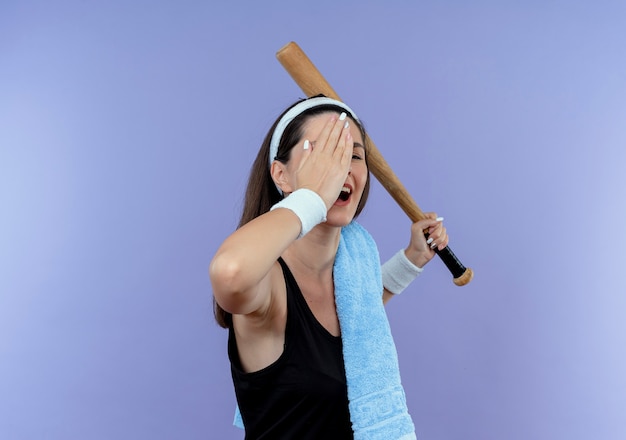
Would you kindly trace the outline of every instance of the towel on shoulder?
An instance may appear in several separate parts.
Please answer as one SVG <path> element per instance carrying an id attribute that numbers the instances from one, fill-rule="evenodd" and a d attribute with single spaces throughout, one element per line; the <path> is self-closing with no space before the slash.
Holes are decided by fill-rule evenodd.
<path id="1" fill-rule="evenodd" d="M 376 243 L 365 228 L 354 221 L 342 229 L 334 267 L 335 299 L 341 330 L 348 392 L 350 415 L 356 440 L 386 440 L 397 439 L 408 440 L 416 438 L 413 422 L 408 412 L 405 395 L 401 382 L 396 349 L 382 300 L 383 291 L 380 260 Z"/>

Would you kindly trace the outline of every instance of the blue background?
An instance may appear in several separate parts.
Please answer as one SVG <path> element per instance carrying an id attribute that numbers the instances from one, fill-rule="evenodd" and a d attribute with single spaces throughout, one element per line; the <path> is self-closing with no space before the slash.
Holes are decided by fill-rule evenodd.
<path id="1" fill-rule="evenodd" d="M 423 210 L 444 215 L 453 250 L 476 274 L 469 286 L 455 287 L 443 263 L 435 259 L 419 280 L 388 306 L 410 410 L 420 439 L 626 439 L 626 280 L 624 276 L 626 157 L 626 5 L 622 2 L 509 1 L 441 2 L 407 1 L 225 2 L 176 1 L 44 2 L 4 0 L 0 6 L 0 438 L 10 440 L 53 439 L 238 439 L 243 433 L 230 425 L 235 404 L 226 352 L 226 332 L 213 323 L 207 266 L 216 248 L 237 224 L 249 167 L 269 126 L 282 109 L 304 95 L 274 57 L 282 45 L 295 40 L 365 123 L 373 140 Z M 383 260 L 408 243 L 410 221 L 376 181 L 361 221 L 377 240 Z"/>

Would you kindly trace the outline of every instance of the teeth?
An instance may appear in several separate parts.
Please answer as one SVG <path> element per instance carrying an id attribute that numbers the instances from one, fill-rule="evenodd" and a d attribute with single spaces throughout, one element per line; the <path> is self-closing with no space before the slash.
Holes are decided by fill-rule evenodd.
<path id="1" fill-rule="evenodd" d="M 342 191 L 345 192 L 347 192 L 349 195 L 351 192 L 350 188 L 349 188 L 345 186 L 343 188 L 342 186 Z"/>

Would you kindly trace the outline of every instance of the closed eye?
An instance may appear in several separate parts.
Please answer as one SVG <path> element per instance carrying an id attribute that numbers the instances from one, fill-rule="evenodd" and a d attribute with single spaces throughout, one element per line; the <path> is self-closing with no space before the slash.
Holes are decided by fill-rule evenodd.
<path id="1" fill-rule="evenodd" d="M 358 143 L 354 143 L 353 153 L 352 158 L 354 160 L 364 160 L 365 153 L 365 149 L 362 145 Z"/>

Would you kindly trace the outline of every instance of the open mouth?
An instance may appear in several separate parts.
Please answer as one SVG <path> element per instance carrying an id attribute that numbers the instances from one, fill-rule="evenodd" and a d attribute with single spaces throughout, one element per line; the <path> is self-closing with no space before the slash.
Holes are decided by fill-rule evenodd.
<path id="1" fill-rule="evenodd" d="M 350 197 L 352 190 L 352 189 L 346 186 L 345 185 L 342 189 L 338 198 L 343 201 L 347 201 Z"/>

